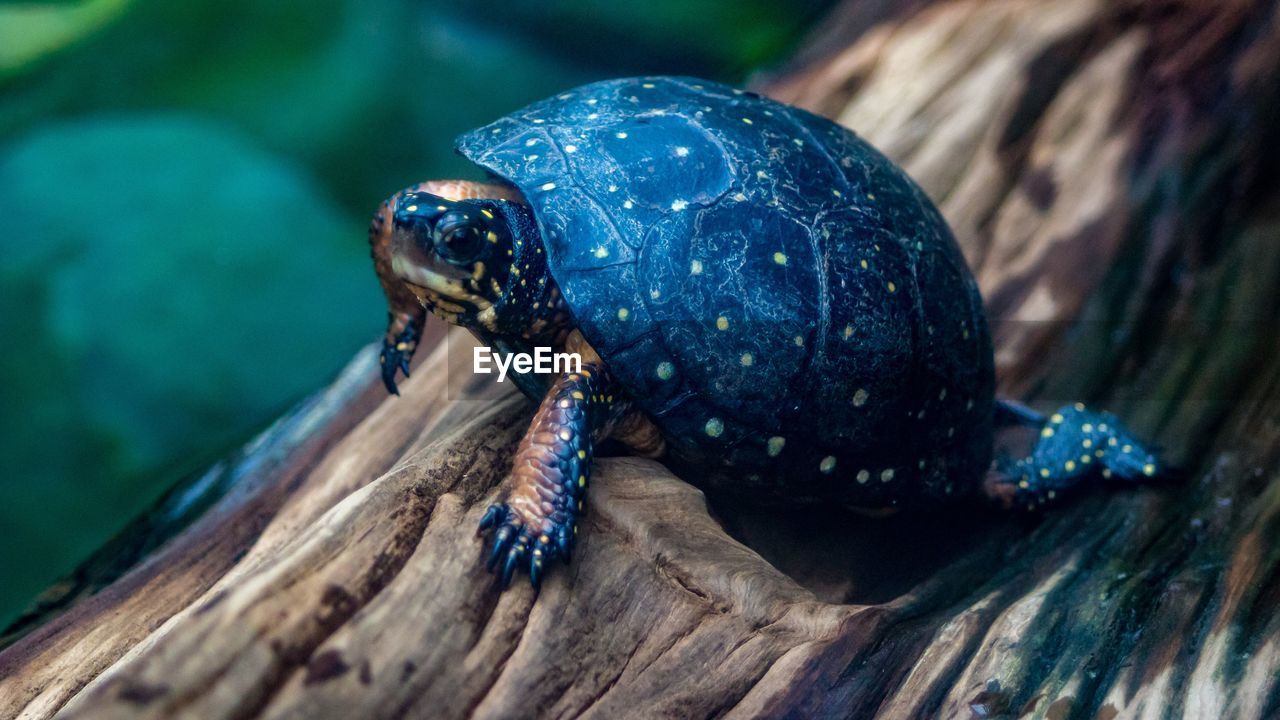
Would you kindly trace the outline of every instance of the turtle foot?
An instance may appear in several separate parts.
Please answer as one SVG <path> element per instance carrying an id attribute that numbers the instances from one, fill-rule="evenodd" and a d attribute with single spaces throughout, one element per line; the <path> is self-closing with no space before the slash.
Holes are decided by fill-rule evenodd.
<path id="1" fill-rule="evenodd" d="M 1001 458 L 985 485 L 986 494 L 1007 506 L 1035 508 L 1087 482 L 1100 479 L 1107 482 L 1148 480 L 1168 474 L 1168 470 L 1114 415 L 1089 410 L 1078 403 L 1060 409 L 1046 420 L 1041 427 L 1038 439 L 1030 454 L 1024 458 Z"/>
<path id="2" fill-rule="evenodd" d="M 570 522 L 557 522 L 550 518 L 543 521 L 541 531 L 525 521 L 505 503 L 497 503 L 490 506 L 480 521 L 477 531 L 479 535 L 493 529 L 492 547 L 486 565 L 489 571 L 498 573 L 502 588 L 508 587 L 517 569 L 523 568 L 527 571 L 532 585 L 537 589 L 546 570 L 554 561 L 562 559 L 567 563 L 571 557 L 574 530 Z"/>
<path id="3" fill-rule="evenodd" d="M 414 323 L 409 323 L 393 338 L 388 337 L 384 338 L 380 359 L 381 367 L 381 376 L 385 387 L 390 394 L 399 395 L 396 379 L 397 371 L 402 372 L 405 378 L 410 377 L 410 361 L 420 339 L 420 332 Z"/>

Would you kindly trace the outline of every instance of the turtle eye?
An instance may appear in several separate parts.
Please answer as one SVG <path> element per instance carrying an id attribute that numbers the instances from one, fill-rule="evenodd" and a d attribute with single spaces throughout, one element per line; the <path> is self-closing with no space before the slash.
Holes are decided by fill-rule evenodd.
<path id="1" fill-rule="evenodd" d="M 465 213 L 453 211 L 444 214 L 436 225 L 433 240 L 435 251 L 441 257 L 452 264 L 467 264 L 479 255 L 483 245 L 483 230 L 475 220 Z"/>

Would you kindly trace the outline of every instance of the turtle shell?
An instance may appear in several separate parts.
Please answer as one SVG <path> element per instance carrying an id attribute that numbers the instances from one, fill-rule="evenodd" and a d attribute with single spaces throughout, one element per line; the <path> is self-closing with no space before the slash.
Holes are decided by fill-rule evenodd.
<path id="1" fill-rule="evenodd" d="M 948 495 L 974 485 L 990 461 L 993 384 L 992 349 L 979 291 L 943 218 L 916 184 L 871 146 L 832 121 L 751 93 L 695 78 L 649 77 L 596 82 L 534 104 L 459 138 L 458 150 L 471 161 L 518 187 L 531 204 L 545 243 L 549 266 L 585 337 L 604 359 L 630 396 L 663 430 L 676 463 L 688 466 L 694 481 L 802 499 L 888 505 L 917 497 Z"/>

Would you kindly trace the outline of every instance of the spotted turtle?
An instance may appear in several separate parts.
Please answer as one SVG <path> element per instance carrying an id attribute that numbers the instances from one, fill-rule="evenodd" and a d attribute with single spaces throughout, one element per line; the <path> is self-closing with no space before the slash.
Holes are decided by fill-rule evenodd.
<path id="1" fill-rule="evenodd" d="M 490 174 L 489 182 L 430 181 L 397 193 L 375 214 L 370 233 L 374 262 L 390 305 L 381 376 L 392 393 L 417 344 L 427 311 L 469 329 L 499 354 L 523 353 L 539 346 L 578 353 L 584 362 L 578 372 L 519 373 L 512 379 L 541 405 L 515 455 L 502 502 L 491 506 L 480 526 L 495 533 L 489 565 L 507 582 L 523 566 L 536 586 L 549 563 L 570 558 L 597 445 L 611 436 L 641 455 L 663 458 L 685 478 L 717 492 L 766 499 L 886 509 L 982 492 L 1007 504 L 1035 506 L 1086 479 L 1155 476 L 1158 460 L 1113 417 L 1072 404 L 1047 417 L 995 398 L 992 343 L 980 293 L 947 224 L 925 194 L 901 169 L 849 130 L 822 117 L 737 89 L 695 78 L 646 77 L 593 83 L 529 106 L 458 138 L 457 150 Z M 993 427 L 1006 422 L 1034 426 L 1041 435 L 1029 455 L 992 462 Z"/>

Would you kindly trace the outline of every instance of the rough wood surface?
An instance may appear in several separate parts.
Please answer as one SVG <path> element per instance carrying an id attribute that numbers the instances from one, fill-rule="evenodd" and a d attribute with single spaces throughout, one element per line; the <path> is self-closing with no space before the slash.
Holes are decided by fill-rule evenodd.
<path id="1" fill-rule="evenodd" d="M 0 717 L 67 717 L 818 717 L 1269 718 L 1280 711 L 1280 321 L 1280 17 L 1273 2 L 1019 0 L 888 3 L 850 1 L 839 7 L 790 68 L 761 82 L 764 91 L 841 119 L 905 165 L 943 207 L 977 272 L 995 322 L 1002 390 L 1040 406 L 1078 398 L 1110 407 L 1161 443 L 1188 474 L 1182 485 L 1080 497 L 1037 519 L 1016 519 L 978 508 L 885 520 L 743 508 L 704 496 L 651 460 L 602 459 L 575 563 L 551 574 L 539 596 L 522 584 L 501 595 L 481 567 L 483 543 L 471 534 L 532 407 L 494 384 L 466 382 L 467 340 L 457 336 L 422 360 L 399 400 L 378 398 L 367 353 L 324 397 L 290 417 L 218 474 L 229 488 L 193 523 L 104 587 L 81 581 L 25 624 L 0 654 Z"/>

